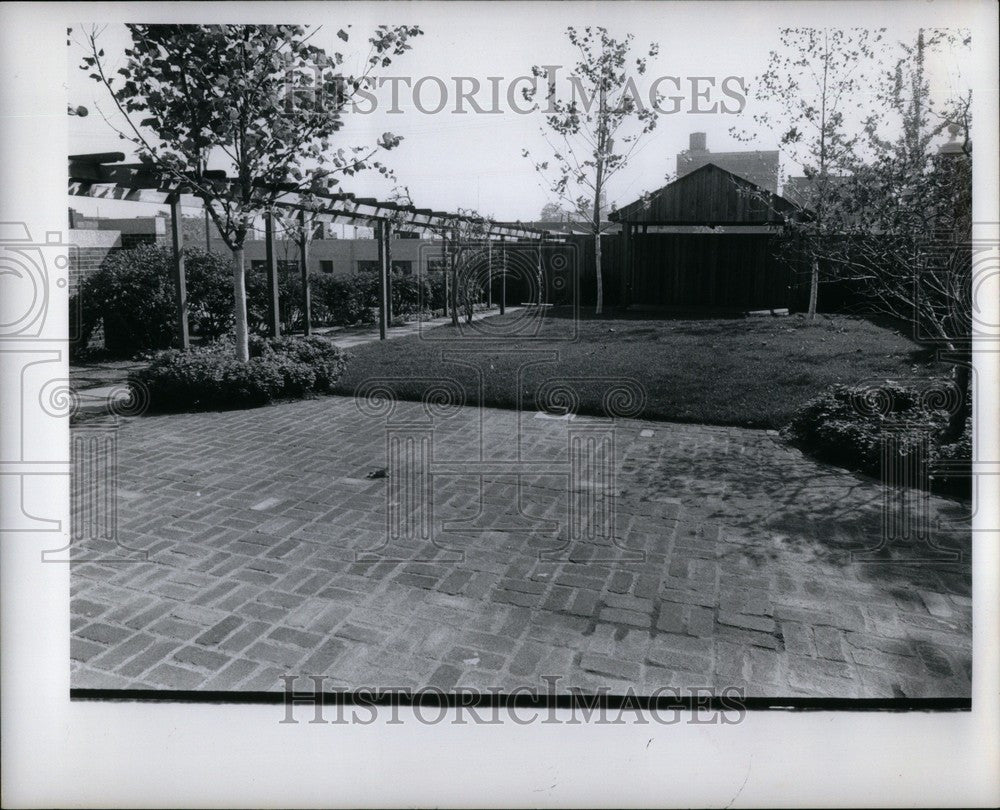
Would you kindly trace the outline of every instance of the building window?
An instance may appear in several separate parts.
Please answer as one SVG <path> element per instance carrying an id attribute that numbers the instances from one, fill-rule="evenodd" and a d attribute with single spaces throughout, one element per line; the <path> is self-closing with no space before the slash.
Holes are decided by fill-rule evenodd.
<path id="1" fill-rule="evenodd" d="M 435 259 L 429 258 L 427 261 L 427 272 L 442 272 L 448 270 L 448 262 L 444 259 Z"/>
<path id="2" fill-rule="evenodd" d="M 297 260 L 276 260 L 277 268 L 280 273 L 287 273 L 296 272 L 300 266 Z M 255 259 L 250 261 L 250 267 L 252 271 L 257 271 L 266 272 L 267 268 L 267 263 L 266 259 Z"/>
<path id="3" fill-rule="evenodd" d="M 319 264 L 321 272 L 325 274 L 332 274 L 334 271 L 333 264 L 333 260 L 320 260 Z"/>
<path id="4" fill-rule="evenodd" d="M 365 273 L 378 274 L 379 270 L 379 261 L 375 260 L 357 260 L 357 268 L 359 273 Z M 404 275 L 411 275 L 413 262 L 410 260 L 397 260 L 392 262 L 392 271 L 395 273 L 400 273 Z"/>

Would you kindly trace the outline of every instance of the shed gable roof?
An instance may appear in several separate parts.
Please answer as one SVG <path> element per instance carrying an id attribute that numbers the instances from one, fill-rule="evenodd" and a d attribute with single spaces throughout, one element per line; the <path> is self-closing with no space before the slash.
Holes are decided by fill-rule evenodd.
<path id="1" fill-rule="evenodd" d="M 641 198 L 610 214 L 612 221 L 652 224 L 754 224 L 782 224 L 786 217 L 797 217 L 803 214 L 803 210 L 782 197 L 714 164 L 709 163 L 652 193 L 645 199 Z"/>

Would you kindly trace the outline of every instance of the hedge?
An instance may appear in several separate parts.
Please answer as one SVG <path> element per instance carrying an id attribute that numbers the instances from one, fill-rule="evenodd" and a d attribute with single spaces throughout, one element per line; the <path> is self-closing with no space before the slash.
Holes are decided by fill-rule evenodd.
<path id="1" fill-rule="evenodd" d="M 264 405 L 278 399 L 293 398 L 330 391 L 345 369 L 344 354 L 329 341 L 321 337 L 254 338 L 250 342 L 251 358 L 246 364 L 236 359 L 232 342 L 224 340 L 184 352 L 172 349 L 156 353 L 147 367 L 129 376 L 134 400 L 147 403 L 150 411 L 214 410 Z"/>
<path id="2" fill-rule="evenodd" d="M 172 270 L 172 251 L 164 245 L 149 244 L 111 254 L 99 270 L 84 280 L 80 292 L 80 324 L 74 326 L 82 338 L 73 346 L 75 355 L 86 349 L 99 325 L 103 327 L 105 352 L 111 356 L 129 357 L 171 347 L 176 333 L 176 306 Z M 229 254 L 209 253 L 196 247 L 184 249 L 189 311 L 189 324 L 192 334 L 211 340 L 230 333 L 233 327 L 232 259 Z M 378 307 L 378 276 L 361 272 L 350 277 L 318 273 L 310 273 L 312 324 L 316 326 L 375 325 Z M 444 306 L 444 274 L 434 274 L 433 281 L 426 277 L 393 273 L 392 283 L 393 316 L 405 320 Z M 269 294 L 265 270 L 246 267 L 248 326 L 252 333 L 263 335 L 269 331 Z M 283 331 L 299 330 L 303 327 L 302 284 L 299 272 L 279 271 L 280 320 Z"/>

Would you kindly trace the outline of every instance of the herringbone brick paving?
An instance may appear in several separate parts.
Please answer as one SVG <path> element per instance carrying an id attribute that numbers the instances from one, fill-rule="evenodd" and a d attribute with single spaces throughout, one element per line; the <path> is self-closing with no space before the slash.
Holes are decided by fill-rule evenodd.
<path id="1" fill-rule="evenodd" d="M 386 464 L 386 420 L 362 413 L 351 398 L 330 397 L 251 410 L 124 419 L 118 431 L 118 547 L 82 544 L 72 570 L 72 687 L 280 691 L 282 674 L 327 675 L 327 687 L 540 687 L 542 675 L 560 676 L 560 688 L 609 686 L 613 691 L 742 686 L 750 696 L 965 697 L 971 692 L 971 613 L 967 505 L 932 496 L 927 503 L 938 541 L 964 550 L 962 562 L 900 562 L 921 549 L 893 544 L 878 562 L 857 562 L 849 554 L 873 545 L 882 532 L 882 497 L 878 482 L 813 462 L 765 431 L 620 420 L 614 421 L 615 480 L 579 486 L 591 495 L 614 494 L 615 541 L 585 529 L 599 519 L 600 497 L 588 499 L 582 534 L 566 515 L 575 493 L 568 484 L 568 431 L 590 425 L 607 429 L 611 419 L 555 420 L 493 409 L 447 408 L 433 422 L 433 541 L 406 537 L 386 544 L 386 478 L 366 477 Z M 428 413 L 420 403 L 403 403 L 391 417 L 401 424 L 424 424 Z M 518 474 L 500 461 L 529 462 Z"/>

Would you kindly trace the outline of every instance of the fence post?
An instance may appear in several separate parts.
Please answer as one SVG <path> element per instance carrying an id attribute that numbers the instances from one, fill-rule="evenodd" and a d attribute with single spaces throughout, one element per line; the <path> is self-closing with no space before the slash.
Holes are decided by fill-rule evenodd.
<path id="1" fill-rule="evenodd" d="M 309 234 L 307 224 L 306 213 L 303 209 L 299 211 L 299 257 L 301 277 L 303 289 L 303 304 L 304 335 L 308 337 L 311 333 L 311 294 L 308 269 L 308 252 Z"/>
<path id="2" fill-rule="evenodd" d="M 190 340 L 188 324 L 188 313 L 185 265 L 183 251 L 183 227 L 179 192 L 170 195 L 169 200 L 171 217 L 172 263 L 176 297 L 176 309 L 178 325 L 178 340 L 181 350 L 188 350 L 190 346 Z"/>
<path id="3" fill-rule="evenodd" d="M 275 243 L 274 220 L 273 212 L 269 211 L 264 214 L 265 224 L 265 260 L 267 273 L 268 305 L 268 331 L 272 337 L 280 337 L 280 309 L 278 276 Z"/>

